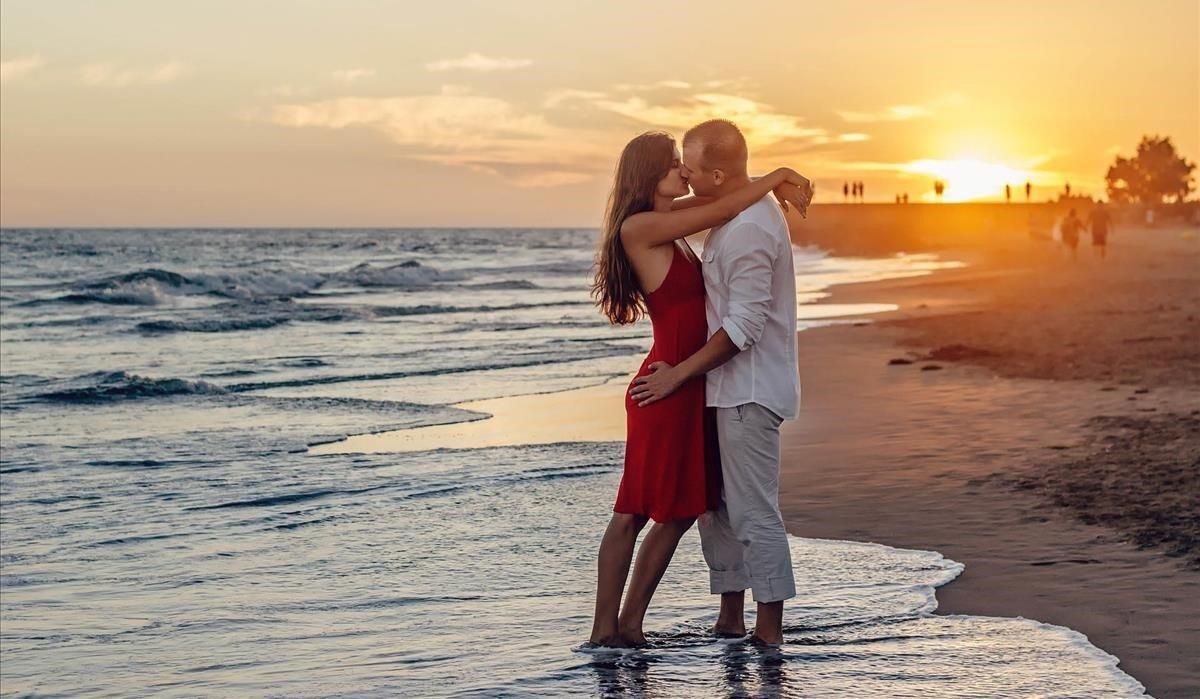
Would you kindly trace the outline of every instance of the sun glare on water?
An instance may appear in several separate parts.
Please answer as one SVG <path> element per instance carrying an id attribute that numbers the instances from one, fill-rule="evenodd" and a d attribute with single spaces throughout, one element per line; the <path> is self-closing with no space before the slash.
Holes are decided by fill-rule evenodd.
<path id="1" fill-rule="evenodd" d="M 904 168 L 906 172 L 927 176 L 944 181 L 947 187 L 941 200 L 948 202 L 962 202 L 1003 196 L 1005 184 L 1012 185 L 1014 198 L 1027 181 L 1034 179 L 1033 173 L 1002 164 L 967 158 L 948 160 L 917 160 L 910 163 Z M 938 198 L 932 191 L 922 197 L 932 202 Z"/>

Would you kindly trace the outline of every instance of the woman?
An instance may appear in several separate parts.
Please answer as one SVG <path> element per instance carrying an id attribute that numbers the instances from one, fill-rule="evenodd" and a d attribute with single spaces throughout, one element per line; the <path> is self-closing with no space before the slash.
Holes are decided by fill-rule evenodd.
<path id="1" fill-rule="evenodd" d="M 690 193 L 688 184 L 681 174 L 679 150 L 670 135 L 651 132 L 636 137 L 624 148 L 618 165 L 599 248 L 593 296 L 606 316 L 615 324 L 629 324 L 648 314 L 653 326 L 654 344 L 637 375 L 644 375 L 653 362 L 679 363 L 704 345 L 708 338 L 700 261 L 683 238 L 724 223 L 774 190 L 782 202 L 789 199 L 802 208 L 807 203 L 799 186 L 808 182 L 794 171 L 783 167 L 721 199 L 674 201 Z M 595 617 L 590 644 L 621 647 L 645 644 L 642 622 L 650 600 L 682 536 L 699 515 L 720 505 L 720 470 L 712 430 L 706 429 L 705 384 L 702 376 L 685 383 L 672 396 L 641 408 L 626 394 L 627 444 L 624 471 L 611 519 L 599 549 Z M 651 518 L 655 523 L 642 543 L 624 607 L 619 609 L 637 535 Z"/>

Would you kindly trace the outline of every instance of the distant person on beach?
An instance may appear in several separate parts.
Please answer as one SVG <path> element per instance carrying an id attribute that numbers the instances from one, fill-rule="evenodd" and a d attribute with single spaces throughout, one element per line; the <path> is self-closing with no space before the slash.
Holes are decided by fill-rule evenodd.
<path id="1" fill-rule="evenodd" d="M 849 183 L 844 181 L 843 188 L 843 193 L 844 199 L 849 199 Z"/>
<path id="2" fill-rule="evenodd" d="M 756 625 L 747 642 L 776 647 L 783 641 L 783 602 L 796 594 L 789 544 L 778 504 L 782 421 L 797 417 L 799 397 L 796 344 L 796 294 L 791 241 L 784 216 L 773 202 L 764 198 L 723 225 L 713 228 L 705 243 L 702 266 L 707 304 L 708 343 L 681 361 L 651 364 L 651 374 L 635 379 L 631 397 L 648 410 L 701 376 L 707 377 L 707 404 L 715 409 L 723 489 L 720 509 L 701 518 L 699 528 L 704 557 L 710 570 L 710 592 L 721 596 L 720 610 L 713 632 L 721 636 L 741 636 L 746 633 L 744 617 L 745 591 L 749 588 L 757 605 Z M 715 119 L 695 127 L 684 136 L 683 171 L 697 197 L 719 201 L 736 196 L 747 186 L 748 149 L 741 131 L 730 122 Z"/>
<path id="3" fill-rule="evenodd" d="M 796 206 L 803 216 L 813 195 L 810 181 L 784 167 L 754 181 L 746 175 L 744 154 L 739 160 L 725 141 L 710 140 L 687 170 L 672 136 L 650 131 L 628 142 L 620 157 L 599 243 L 592 294 L 603 313 L 615 324 L 629 324 L 649 315 L 655 342 L 637 374 L 642 378 L 665 366 L 681 365 L 705 345 L 709 336 L 706 316 L 705 273 L 685 237 L 748 216 L 753 220 L 771 215 L 783 218 L 769 196 L 773 191 L 781 204 Z M 653 594 L 682 536 L 698 516 L 721 506 L 721 467 L 714 442 L 723 421 L 706 407 L 705 366 L 649 403 L 626 394 L 627 439 L 624 469 L 610 521 L 599 548 L 595 612 L 590 644 L 622 647 L 644 645 L 643 619 Z M 622 597 L 638 534 L 651 519 L 654 523 L 640 547 L 623 606 Z M 701 183 L 697 191 L 721 194 L 677 200 L 689 194 L 688 175 Z M 702 135 L 713 129 L 700 125 Z"/>
<path id="4" fill-rule="evenodd" d="M 1011 186 L 1007 184 L 1005 186 L 1005 197 L 1006 203 L 1011 203 Z"/>
<path id="5" fill-rule="evenodd" d="M 1076 211 L 1073 207 L 1062 222 L 1060 228 L 1062 242 L 1070 251 L 1073 260 L 1077 258 L 1077 250 L 1080 239 L 1080 235 L 1084 225 L 1082 221 L 1077 217 Z"/>
<path id="6" fill-rule="evenodd" d="M 1107 239 L 1112 225 L 1111 217 L 1106 207 L 1102 201 L 1098 201 L 1089 214 L 1089 224 L 1093 249 L 1102 259 L 1106 258 Z"/>
<path id="7" fill-rule="evenodd" d="M 1027 203 L 1030 201 L 1032 188 L 1031 183 L 1027 181 L 1025 185 L 1025 195 Z"/>

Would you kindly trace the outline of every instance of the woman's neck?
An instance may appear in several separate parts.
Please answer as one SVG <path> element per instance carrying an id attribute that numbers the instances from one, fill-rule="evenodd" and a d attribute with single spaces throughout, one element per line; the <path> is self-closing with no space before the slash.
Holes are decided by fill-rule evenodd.
<path id="1" fill-rule="evenodd" d="M 671 211 L 674 198 L 655 194 L 654 200 L 653 211 L 663 213 Z"/>

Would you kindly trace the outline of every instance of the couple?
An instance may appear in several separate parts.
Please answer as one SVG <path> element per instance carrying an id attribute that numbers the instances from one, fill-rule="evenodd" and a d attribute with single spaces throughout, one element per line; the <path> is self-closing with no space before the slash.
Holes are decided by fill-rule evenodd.
<path id="1" fill-rule="evenodd" d="M 796 595 L 789 546 L 778 504 L 781 421 L 797 417 L 799 396 L 796 349 L 796 292 L 791 247 L 786 220 L 770 194 L 804 214 L 812 196 L 811 182 L 787 167 L 753 180 L 747 173 L 748 152 L 744 137 L 732 122 L 712 119 L 686 132 L 681 154 L 669 134 L 647 133 L 634 138 L 622 151 L 601 237 L 593 295 L 611 322 L 625 325 L 649 314 L 653 328 L 653 346 L 626 396 L 627 444 L 623 475 L 610 521 L 599 549 L 596 606 L 590 643 L 605 646 L 637 646 L 645 643 L 642 625 L 649 602 L 683 534 L 697 519 L 712 592 L 721 595 L 720 613 L 713 631 L 719 636 L 745 636 L 744 591 L 749 587 L 759 608 L 751 642 L 773 646 L 782 643 L 782 602 Z M 641 544 L 623 606 L 621 602 L 637 535 L 651 519 L 654 523 Z M 684 238 L 711 228 L 700 261 Z"/>

